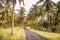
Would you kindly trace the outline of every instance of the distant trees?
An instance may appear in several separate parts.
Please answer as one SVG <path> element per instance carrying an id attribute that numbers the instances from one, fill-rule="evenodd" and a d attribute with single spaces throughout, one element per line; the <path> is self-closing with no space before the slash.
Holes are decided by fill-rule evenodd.
<path id="1" fill-rule="evenodd" d="M 59 27 L 58 28 L 60 32 L 60 0 L 58 3 L 57 1 L 57 6 L 58 12 L 57 10 L 58 19 L 58 23 Z"/>
<path id="2" fill-rule="evenodd" d="M 4 0 L 2 0 L 0 1 L 1 5 L 3 8 L 0 10 L 2 15 L 2 26 L 3 26 L 4 19 L 8 17 L 9 4 L 7 3 L 7 0 L 5 0 L 5 3 Z M 2 5 L 2 4 L 4 4 Z M 5 5 L 3 6 L 3 5 Z M 6 16 L 7 16 L 7 17 Z"/>
<path id="3" fill-rule="evenodd" d="M 25 7 L 21 7 L 19 11 L 18 9 L 19 13 L 18 12 L 17 17 L 16 21 L 17 19 L 17 24 L 22 25 L 20 26 L 24 26 L 25 15 L 25 11 L 27 11 L 23 8 Z"/>
<path id="4" fill-rule="evenodd" d="M 56 26 L 58 24 L 58 30 L 60 30 L 60 1 L 57 2 L 57 3 L 55 3 L 53 1 L 50 0 L 40 0 L 36 4 L 32 5 L 32 7 L 29 9 L 29 11 L 27 15 L 25 15 L 25 12 L 26 11 L 24 7 L 21 7 L 19 9 L 18 12 L 20 12 L 18 14 L 15 14 L 15 12 L 14 11 L 16 10 L 14 9 L 15 8 L 15 5 L 17 0 L 0 0 L 0 12 L 1 14 L 0 14 L 1 16 L 0 16 L 0 20 L 2 20 L 2 24 L 3 24 L 4 20 L 7 20 L 7 23 L 9 23 L 9 22 L 12 23 L 12 27 L 11 27 L 11 34 L 14 34 L 14 23 L 17 23 L 15 25 L 19 24 L 18 25 L 24 26 L 24 25 L 30 25 L 30 26 L 34 26 L 36 28 L 38 27 L 38 31 L 40 29 L 40 25 L 42 27 L 48 28 L 49 31 L 51 32 L 51 31 L 56 29 L 57 30 L 57 27 Z M 24 0 L 18 0 L 20 5 L 19 6 L 21 6 L 21 3 L 23 3 L 23 5 L 26 5 L 24 4 Z M 39 3 L 42 3 L 42 4 L 38 5 Z M 56 9 L 55 11 L 54 9 Z M 14 20 L 16 20 L 14 21 Z M 42 2 L 43 2 L 43 3 Z M 3 26 L 3 25 L 2 26 Z M 39 26 L 39 27 L 38 26 Z"/>
<path id="5" fill-rule="evenodd" d="M 47 27 L 49 31 L 52 32 L 54 30 L 54 32 L 57 30 L 57 26 L 56 26 L 57 24 L 60 25 L 59 23 L 60 17 L 59 16 L 60 7 L 59 7 L 60 5 L 59 5 L 60 3 L 59 2 L 57 4 L 50 0 L 39 0 L 35 5 L 33 5 L 33 7 L 31 7 L 29 13 L 27 14 L 27 21 L 29 22 L 27 24 L 31 23 L 31 25 L 33 25 L 36 24 L 38 22 L 39 25 L 41 23 L 41 25 Z M 39 5 L 38 4 L 43 2 L 43 4 Z M 39 21 L 39 19 L 41 19 L 42 18 L 42 21 Z M 46 17 L 46 14 L 47 14 L 47 17 Z M 44 18 L 46 18 L 45 20 Z M 36 21 L 36 20 L 38 20 Z M 39 22 L 41 22 L 39 23 Z M 44 1 L 44 2 L 43 1 Z M 59 26 L 58 26 L 59 27 Z M 60 28 L 59 28 L 60 29 Z"/>
<path id="6" fill-rule="evenodd" d="M 44 7 L 47 14 L 49 26 L 49 30 L 51 33 L 51 22 L 49 21 L 51 21 L 50 17 L 51 17 L 50 11 L 55 4 L 53 1 L 49 0 L 45 0 L 46 1 L 43 0 L 39 0 L 37 3 L 37 4 L 43 2 L 44 1 L 43 6 Z"/>

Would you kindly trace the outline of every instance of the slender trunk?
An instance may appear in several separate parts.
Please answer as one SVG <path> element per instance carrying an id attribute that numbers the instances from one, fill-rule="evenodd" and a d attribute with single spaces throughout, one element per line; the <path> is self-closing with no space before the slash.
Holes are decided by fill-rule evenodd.
<path id="1" fill-rule="evenodd" d="M 14 6 L 13 4 L 13 8 L 12 17 L 12 24 L 11 31 L 11 35 L 15 34 L 14 33 Z"/>
<path id="2" fill-rule="evenodd" d="M 42 27 L 42 22 L 43 18 L 41 15 L 41 24 L 40 24 Z"/>
<path id="3" fill-rule="evenodd" d="M 2 18 L 2 27 L 3 29 L 3 24 L 4 18 Z"/>

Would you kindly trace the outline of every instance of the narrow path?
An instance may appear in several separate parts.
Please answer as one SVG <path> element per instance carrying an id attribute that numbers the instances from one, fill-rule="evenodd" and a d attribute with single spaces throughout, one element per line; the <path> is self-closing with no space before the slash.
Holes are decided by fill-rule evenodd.
<path id="1" fill-rule="evenodd" d="M 48 40 L 48 39 L 44 37 L 33 32 L 25 28 L 24 28 L 26 35 L 26 40 Z"/>

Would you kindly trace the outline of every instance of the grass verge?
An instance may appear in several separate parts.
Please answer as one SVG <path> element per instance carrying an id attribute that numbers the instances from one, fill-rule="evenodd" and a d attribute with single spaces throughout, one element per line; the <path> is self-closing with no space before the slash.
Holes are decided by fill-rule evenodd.
<path id="1" fill-rule="evenodd" d="M 40 31 L 33 29 L 32 29 L 28 27 L 26 28 L 36 33 L 45 37 L 50 40 L 60 40 L 60 34 L 59 33 L 55 33 L 47 32 Z"/>
<path id="2" fill-rule="evenodd" d="M 6 29 L 0 28 L 0 40 L 26 40 L 25 37 L 26 37 L 25 34 L 24 29 L 23 29 L 19 27 L 15 27 L 14 29 L 15 33 L 14 35 L 11 35 L 11 28 Z"/>

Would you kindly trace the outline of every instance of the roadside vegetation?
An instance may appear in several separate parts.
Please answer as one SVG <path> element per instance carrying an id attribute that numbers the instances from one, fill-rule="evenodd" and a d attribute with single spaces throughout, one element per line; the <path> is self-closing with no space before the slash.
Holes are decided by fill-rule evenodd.
<path id="1" fill-rule="evenodd" d="M 45 37 L 50 40 L 60 40 L 60 33 L 56 33 L 50 32 L 40 31 L 33 29 L 32 29 L 29 27 L 26 28 L 30 30 L 33 32 Z"/>
<path id="2" fill-rule="evenodd" d="M 56 3 L 51 0 L 40 0 L 37 2 L 35 3 L 37 4 L 33 4 L 31 8 L 30 8 L 28 12 L 27 11 L 25 8 L 25 5 L 24 0 L 18 0 L 19 4 L 20 8 L 18 9 L 16 9 L 18 12 L 18 13 L 15 12 L 15 7 L 17 2 L 16 3 L 17 0 L 0 0 L 0 40 L 25 40 L 25 36 L 26 37 L 24 29 L 21 28 L 29 26 L 31 28 L 27 28 L 30 30 L 37 33 L 38 34 L 43 36 L 51 40 L 60 40 L 60 35 L 59 37 L 60 33 L 60 0 Z M 21 6 L 23 3 L 23 7 Z"/>
<path id="3" fill-rule="evenodd" d="M 25 39 L 26 37 L 26 36 L 23 28 L 17 27 L 15 27 L 14 30 L 15 34 L 13 35 L 11 35 L 11 28 L 3 29 L 5 28 L 0 28 L 0 40 L 27 40 Z"/>

